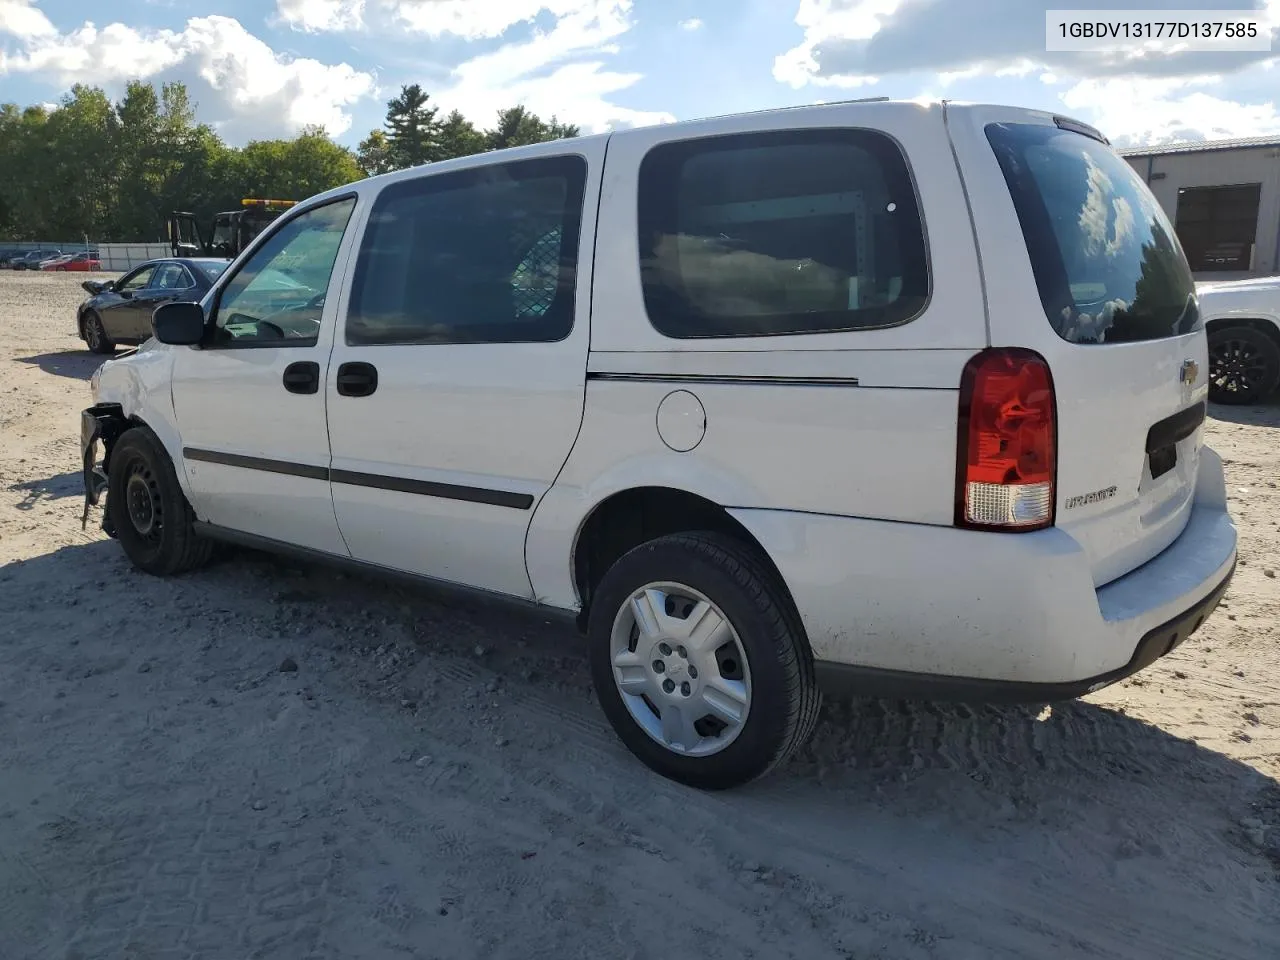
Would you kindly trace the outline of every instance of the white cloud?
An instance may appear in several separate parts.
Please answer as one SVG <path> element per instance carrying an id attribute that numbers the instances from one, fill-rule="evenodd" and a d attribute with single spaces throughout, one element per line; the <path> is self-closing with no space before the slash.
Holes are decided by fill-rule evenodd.
<path id="1" fill-rule="evenodd" d="M 232 18 L 215 16 L 189 19 L 183 31 L 137 29 L 116 22 L 100 29 L 90 22 L 67 34 L 43 32 L 23 39 L 23 51 L 14 55 L 0 54 L 0 73 L 43 73 L 66 85 L 80 81 L 113 86 L 134 78 L 178 79 L 187 82 L 202 108 L 202 116 L 215 124 L 231 139 L 286 135 L 308 124 L 323 124 L 332 135 L 344 132 L 351 126 L 350 106 L 374 92 L 374 77 L 343 63 L 333 65 L 306 58 L 293 59 L 277 53 Z"/>
<path id="2" fill-rule="evenodd" d="M 903 0 L 800 0 L 795 22 L 805 30 L 802 44 L 776 57 L 773 71 L 774 78 L 795 88 L 810 85 L 838 87 L 855 87 L 876 82 L 875 77 L 855 72 L 833 75 L 822 71 L 818 61 L 818 50 L 822 44 L 835 40 L 869 40 L 879 32 L 883 20 L 896 12 Z"/>
<path id="3" fill-rule="evenodd" d="M 699 18 L 694 17 L 679 22 L 679 26 L 684 30 L 693 32 L 701 29 L 704 25 L 703 21 Z"/>
<path id="4" fill-rule="evenodd" d="M 632 87 L 643 75 L 607 70 L 603 57 L 617 52 L 616 40 L 630 29 L 631 0 L 560 0 L 556 9 L 565 10 L 550 31 L 535 30 L 529 39 L 510 43 L 466 61 L 452 71 L 452 84 L 437 97 L 446 106 L 458 109 L 479 124 L 489 124 L 499 109 L 521 103 L 544 118 L 554 114 L 564 121 L 580 125 L 586 132 L 672 121 L 672 115 L 662 111 L 641 111 L 612 104 L 605 97 Z M 500 0 L 509 15 L 521 8 L 518 0 Z M 444 0 L 438 7 L 453 6 L 456 0 Z M 529 0 L 526 9 L 537 4 L 537 0 Z M 461 3 L 458 11 L 469 5 Z"/>
<path id="5" fill-rule="evenodd" d="M 543 11 L 557 19 L 589 14 L 599 9 L 618 6 L 610 0 L 381 0 L 405 27 L 432 37 L 439 37 L 449 34 L 468 40 L 500 37 L 513 26 L 534 21 Z"/>
<path id="6" fill-rule="evenodd" d="M 1280 115 L 1272 102 L 1241 103 L 1216 95 L 1221 88 L 1221 77 L 1211 76 L 1178 78 L 1110 79 L 1088 79 L 1079 81 L 1061 95 L 1061 100 L 1068 109 L 1097 126 L 1119 145 L 1148 145 L 1180 140 L 1217 139 L 1280 133 Z"/>
<path id="7" fill-rule="evenodd" d="M 795 87 L 861 87 L 877 76 L 931 74 L 941 89 L 982 76 L 1004 79 L 1024 78 L 1038 88 L 1056 87 L 1067 110 L 1095 124 L 1118 143 L 1156 143 L 1170 140 L 1240 136 L 1280 130 L 1274 102 L 1274 68 L 1280 51 L 1224 54 L 1191 51 L 1148 56 L 1102 53 L 1075 54 L 1047 53 L 1044 49 L 1045 9 L 1063 8 L 1062 0 L 984 0 L 980 10 L 969 0 L 798 0 L 796 23 L 804 29 L 803 42 L 775 58 L 774 78 Z M 1280 39 L 1280 0 L 1220 0 L 1233 9 L 1256 9 L 1273 27 L 1273 44 Z M 1197 9 L 1218 5 L 1198 0 L 1118 0 L 1115 6 L 1127 9 Z"/>
<path id="8" fill-rule="evenodd" d="M 795 22 L 805 30 L 801 43 L 775 58 L 774 77 L 794 87 L 850 85 L 864 77 L 936 71 L 952 82 L 958 78 L 989 74 L 1000 75 L 1012 65 L 1027 62 L 1026 73 L 1037 67 L 1049 67 L 1088 76 L 1180 76 L 1222 71 L 1237 72 L 1274 57 L 1271 52 L 1233 53 L 1224 67 L 1224 54 L 1200 51 L 1164 52 L 1154 56 L 1126 52 L 1051 54 L 1045 52 L 1045 10 L 1063 7 L 1061 0 L 984 0 L 979 8 L 970 0 L 800 0 Z M 1213 5 L 1200 0 L 1126 0 L 1116 5 L 1131 9 L 1196 9 Z M 1262 10 L 1274 28 L 1280 27 L 1280 0 L 1230 0 L 1231 8 Z"/>
<path id="9" fill-rule="evenodd" d="M 0 0 L 0 34 L 7 34 L 23 39 L 43 37 L 55 34 L 56 30 L 44 13 L 35 7 L 30 0 Z"/>
<path id="10" fill-rule="evenodd" d="M 277 17 L 282 23 L 307 32 L 331 32 L 361 29 L 364 23 L 365 0 L 277 0 Z"/>

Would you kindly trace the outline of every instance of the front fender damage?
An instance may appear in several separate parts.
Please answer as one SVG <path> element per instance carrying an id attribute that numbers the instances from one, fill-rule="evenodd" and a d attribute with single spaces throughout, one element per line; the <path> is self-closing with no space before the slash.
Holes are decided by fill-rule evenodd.
<path id="1" fill-rule="evenodd" d="M 100 403 L 81 411 L 81 426 L 82 466 L 85 502 L 82 517 L 82 529 L 86 528 L 90 508 L 97 505 L 107 486 L 111 455 L 116 441 L 130 426 L 120 404 L 110 403 Z M 104 509 L 101 527 L 108 536 L 115 537 L 115 532 Z M 97 450 L 100 442 L 103 449 L 103 456 L 99 462 Z"/>

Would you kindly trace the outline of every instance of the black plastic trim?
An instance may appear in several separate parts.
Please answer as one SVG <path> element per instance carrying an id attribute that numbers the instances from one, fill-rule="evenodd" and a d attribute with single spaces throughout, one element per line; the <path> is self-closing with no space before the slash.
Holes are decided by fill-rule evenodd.
<path id="1" fill-rule="evenodd" d="M 692 383 L 711 384 L 854 387 L 859 386 L 859 379 L 852 377 L 800 377 L 698 374 L 609 372 L 587 372 L 587 379 L 601 381 L 622 381 L 668 383 Z"/>
<path id="2" fill-rule="evenodd" d="M 525 510 L 530 509 L 535 501 L 533 495 L 489 489 L 342 470 L 331 470 L 330 468 L 187 447 L 182 452 L 186 459 L 349 485 Z"/>
<path id="3" fill-rule="evenodd" d="M 1093 126 L 1067 117 L 1055 116 L 1054 121 L 1058 128 L 1083 135 L 1109 146 L 1111 145 L 1109 139 Z"/>
<path id="4" fill-rule="evenodd" d="M 535 601 L 400 570 L 291 544 L 199 521 L 194 527 L 200 535 L 220 542 L 320 565 L 436 591 L 445 596 L 466 598 L 489 605 L 503 606 L 520 614 L 554 618 L 566 625 L 574 625 L 577 611 L 541 604 Z"/>
<path id="5" fill-rule="evenodd" d="M 331 470 L 331 482 L 337 483 L 470 502 L 527 510 L 533 505 L 534 499 L 533 495 L 466 486 L 339 470 Z"/>
<path id="6" fill-rule="evenodd" d="M 1075 699 L 1113 684 L 1144 669 L 1173 650 L 1200 628 L 1226 592 L 1235 571 L 1235 561 L 1223 580 L 1205 597 L 1176 617 L 1146 633 L 1138 643 L 1129 662 L 1121 668 L 1095 677 L 1060 683 L 1033 683 L 912 673 L 824 661 L 814 662 L 818 681 L 825 695 L 838 699 L 860 696 L 891 699 L 913 699 L 958 701 L 972 703 L 1045 703 Z"/>
<path id="7" fill-rule="evenodd" d="M 185 459 L 304 478 L 320 480 L 329 480 L 329 468 L 320 466 L 301 464 L 189 447 L 183 447 L 183 455 Z"/>
<path id="8" fill-rule="evenodd" d="M 1206 418 L 1206 403 L 1202 401 L 1197 404 L 1156 423 L 1150 427 L 1146 440 L 1146 453 L 1151 454 L 1164 448 L 1172 446 L 1191 435 L 1199 428 Z"/>

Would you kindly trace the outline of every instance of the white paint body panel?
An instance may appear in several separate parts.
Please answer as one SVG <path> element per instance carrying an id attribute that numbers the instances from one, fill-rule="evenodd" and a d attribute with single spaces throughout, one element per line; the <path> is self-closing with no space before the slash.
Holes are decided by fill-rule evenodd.
<path id="1" fill-rule="evenodd" d="M 119 403 L 126 418 L 142 422 L 154 432 L 175 464 L 181 465 L 181 433 L 175 417 L 171 389 L 171 372 L 175 348 L 159 343 L 153 339 L 145 342 L 133 353 L 117 359 L 109 359 L 100 366 L 91 379 L 90 385 L 94 403 Z M 190 498 L 192 494 L 185 472 L 179 467 L 176 472 L 185 495 Z"/>
<path id="2" fill-rule="evenodd" d="M 972 107 L 954 110 L 949 125 L 971 198 L 975 230 L 984 255 L 991 344 L 1033 349 L 1047 361 L 1054 380 L 1057 409 L 1057 525 L 1077 540 L 1088 556 L 1094 585 L 1102 585 L 1145 563 L 1173 543 L 1190 519 L 1202 429 L 1179 444 L 1177 468 L 1153 480 L 1144 447 L 1151 426 L 1208 397 L 1208 342 L 1203 332 L 1136 343 L 1076 344 L 1059 337 L 1045 315 L 1013 201 L 983 128 L 990 123 L 1009 122 L 1053 124 L 1053 115 L 1002 107 Z M 1083 506 L 1067 507 L 1067 501 L 1115 487 L 1115 495 Z M 1180 369 L 1188 359 L 1198 364 L 1198 377 L 1191 385 L 1180 382 Z"/>
<path id="3" fill-rule="evenodd" d="M 372 198 L 385 184 L 424 173 L 408 171 L 355 184 L 361 200 L 340 255 L 315 355 L 326 375 L 320 396 L 292 398 L 277 386 L 285 359 L 247 350 L 216 357 L 182 349 L 177 428 L 167 389 L 174 348 L 153 349 L 105 368 L 98 399 L 119 400 L 156 427 L 176 462 L 183 444 L 352 471 L 530 495 L 530 510 L 288 477 L 254 476 L 194 463 L 179 471 L 200 516 L 276 539 L 399 569 L 573 610 L 581 604 L 572 566 L 577 539 L 592 511 L 615 493 L 650 485 L 686 491 L 723 506 L 760 541 L 794 595 L 817 659 L 924 674 L 1049 683 L 1093 677 L 1127 663 L 1141 635 L 1205 598 L 1232 567 L 1237 536 L 1226 509 L 1221 463 L 1196 434 L 1182 443 L 1179 468 L 1154 485 L 1143 472 L 1148 425 L 1204 397 L 1203 379 L 1183 396 L 1171 386 L 1184 357 L 1207 366 L 1204 334 L 1134 345 L 1077 346 L 1060 339 L 1044 317 L 1015 212 L 981 125 L 994 119 L 1052 122 L 1044 113 L 980 107 L 870 103 L 803 108 L 642 129 L 435 165 L 434 172 L 572 151 L 589 161 L 574 332 L 557 344 L 346 347 L 341 331 L 353 271 L 346 258 L 357 245 Z M 637 237 L 637 171 L 646 152 L 657 144 L 691 137 L 768 129 L 857 125 L 888 132 L 908 153 L 926 229 L 932 297 L 919 317 L 896 328 L 848 333 L 693 341 L 667 339 L 649 323 L 641 292 Z M 988 345 L 1029 347 L 1044 354 L 1054 374 L 1060 415 L 1059 526 L 1028 535 L 977 533 L 953 528 L 959 381 L 966 361 Z M 333 389 L 337 366 L 348 359 L 371 362 L 379 369 L 379 390 L 369 398 L 339 397 Z M 1063 514 L 1062 501 L 1114 484 L 1123 485 L 1123 497 Z M 660 418 L 661 403 L 678 390 L 697 400 L 682 398 Z M 824 378 L 840 384 L 799 384 L 786 379 Z"/>
<path id="4" fill-rule="evenodd" d="M 1203 317 L 1208 322 L 1231 320 L 1266 320 L 1275 325 L 1276 332 L 1280 334 L 1280 276 L 1244 280 L 1196 284 Z"/>
<path id="5" fill-rule="evenodd" d="M 173 403 L 185 447 L 327 469 L 331 460 L 324 393 L 301 395 L 288 392 L 283 385 L 284 369 L 295 362 L 313 361 L 319 365 L 323 378 L 332 349 L 336 320 L 333 295 L 341 288 L 357 232 L 349 222 L 335 259 L 315 346 L 220 349 L 175 348 L 172 376 Z M 193 508 L 202 520 L 226 528 L 325 553 L 346 556 L 348 552 L 335 519 L 329 480 L 184 458 Z M 225 270 L 204 301 L 206 308 L 237 273 L 244 258 Z M 243 257 L 249 257 L 268 234 L 264 233 Z"/>
<path id="6" fill-rule="evenodd" d="M 1173 544 L 1151 561 L 1100 589 L 1093 587 L 1088 558 L 1080 544 L 1061 528 L 1013 536 L 970 532 L 951 528 L 761 510 L 731 511 L 763 544 L 779 567 L 797 601 L 816 659 L 924 674 L 1034 683 L 1058 683 L 1090 678 L 1124 667 L 1144 633 L 1169 621 L 1209 594 L 1229 573 L 1235 557 L 1236 531 L 1226 509 L 1221 461 L 1207 448 L 1200 460 L 1194 507 L 1189 521 Z"/>
<path id="7" fill-rule="evenodd" d="M 349 346 L 339 331 L 326 387 L 333 468 L 529 495 L 537 502 L 552 485 L 574 443 L 582 418 L 590 324 L 594 212 L 597 208 L 606 141 L 600 139 L 521 150 L 521 157 L 576 154 L 587 160 L 574 327 L 567 338 L 551 343 Z M 353 557 L 366 562 L 527 599 L 533 596 L 523 550 L 532 510 L 337 483 L 333 485 L 334 510 Z M 336 370 L 347 361 L 371 362 L 378 370 L 378 389 L 369 397 L 346 397 L 336 394 Z M 345 316 L 351 283 L 342 293 L 340 312 Z"/>

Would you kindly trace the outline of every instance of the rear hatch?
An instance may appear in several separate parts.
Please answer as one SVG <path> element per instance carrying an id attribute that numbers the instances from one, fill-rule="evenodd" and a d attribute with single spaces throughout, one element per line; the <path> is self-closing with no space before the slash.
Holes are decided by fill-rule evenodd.
<path id="1" fill-rule="evenodd" d="M 960 160 L 969 182 L 983 257 L 992 345 L 1031 348 L 1046 358 L 1053 378 L 1057 417 L 1056 525 L 1071 534 L 1089 556 L 1095 585 L 1107 583 L 1154 557 L 1177 538 L 1189 519 L 1196 482 L 1207 391 L 1207 347 L 1192 275 L 1170 221 L 1138 173 L 1090 128 L 1042 113 L 971 107 Z"/>

